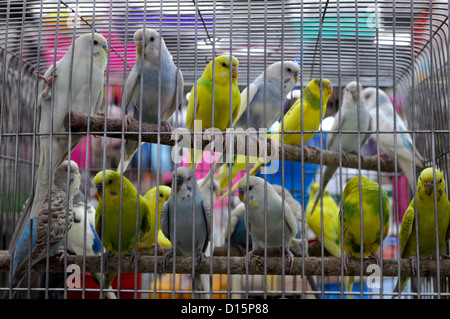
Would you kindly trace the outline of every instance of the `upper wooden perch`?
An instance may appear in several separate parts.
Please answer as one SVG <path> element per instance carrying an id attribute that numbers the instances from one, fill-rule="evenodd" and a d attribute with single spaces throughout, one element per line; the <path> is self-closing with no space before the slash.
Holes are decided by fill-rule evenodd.
<path id="1" fill-rule="evenodd" d="M 128 139 L 139 140 L 139 121 L 132 118 L 127 126 L 126 132 L 122 132 L 122 119 L 116 118 L 107 118 L 105 130 L 105 118 L 101 115 L 92 115 L 89 119 L 89 131 L 88 128 L 88 117 L 85 113 L 73 112 L 66 114 L 65 125 L 66 129 L 75 132 L 84 133 L 88 132 L 92 135 L 104 135 L 106 130 L 106 137 L 121 138 Z M 306 162 L 316 164 L 339 166 L 340 157 L 339 153 L 325 150 L 320 150 L 314 147 L 304 146 L 303 155 L 301 145 L 284 145 L 279 144 L 279 158 L 287 161 Z M 360 159 L 357 155 L 349 154 L 345 154 L 345 156 L 341 156 L 341 162 L 343 167 L 354 168 L 359 168 L 359 160 L 361 169 L 390 172 L 394 171 L 395 166 L 394 162 L 390 159 L 385 160 L 376 156 L 361 156 Z M 173 146 L 182 141 L 182 136 L 175 140 L 171 132 L 167 132 L 163 125 L 160 126 L 160 134 L 158 134 L 158 124 L 154 124 L 142 122 L 141 129 L 141 142 L 158 143 Z M 235 139 L 233 150 L 234 154 L 246 155 L 247 146 L 238 148 L 237 142 Z M 197 148 L 205 150 L 211 142 L 204 139 L 199 143 L 194 146 Z M 258 143 L 250 141 L 248 147 L 259 152 Z M 267 140 L 267 149 L 271 150 L 271 139 Z M 197 133 L 197 141 L 200 141 L 200 133 Z M 195 138 L 191 138 L 192 143 L 190 147 L 194 148 L 193 142 Z M 223 138 L 225 139 L 225 132 L 223 132 Z M 190 136 L 194 136 L 193 131 Z"/>

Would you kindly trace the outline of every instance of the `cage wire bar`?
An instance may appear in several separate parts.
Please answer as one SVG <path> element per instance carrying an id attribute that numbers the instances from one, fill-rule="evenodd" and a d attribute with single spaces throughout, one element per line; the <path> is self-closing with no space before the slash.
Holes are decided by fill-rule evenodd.
<path id="1" fill-rule="evenodd" d="M 38 129 L 39 78 L 54 62 L 59 61 L 73 43 L 75 38 L 94 31 L 102 34 L 108 41 L 108 60 L 104 76 L 102 114 L 71 114 L 71 119 L 89 124 L 80 130 L 69 120 L 66 128 L 69 133 L 52 132 L 53 139 L 61 134 L 84 137 L 69 157 L 79 165 L 82 177 L 81 190 L 85 195 L 83 215 L 90 218 L 89 204 L 95 210 L 100 199 L 92 178 L 101 170 L 116 170 L 124 151 L 122 147 L 126 138 L 149 142 L 142 144 L 123 176 L 129 179 L 143 197 L 152 187 L 172 186 L 172 171 L 178 166 L 188 166 L 185 155 L 181 165 L 172 160 L 174 141 L 164 126 L 124 119 L 126 82 L 137 58 L 134 32 L 144 27 L 159 32 L 184 80 L 181 104 L 168 121 L 173 130 L 185 127 L 189 94 L 208 63 L 218 55 L 234 55 L 239 61 L 237 85 L 241 94 L 271 64 L 280 61 L 295 61 L 301 68 L 297 83 L 280 106 L 282 115 L 298 100 L 305 101 L 304 89 L 313 78 L 328 78 L 334 87 L 320 127 L 304 146 L 282 144 L 279 149 L 282 162 L 275 174 L 259 174 L 265 181 L 264 194 L 270 185 L 282 185 L 283 217 L 292 194 L 302 239 L 299 247 L 294 248 L 294 272 L 289 274 L 287 260 L 276 250 L 266 249 L 261 257 L 246 259 L 250 251 L 251 237 L 242 221 L 237 224 L 241 232 L 224 236 L 224 232 L 232 230 L 229 222 L 240 201 L 236 192 L 225 198 L 221 198 L 214 182 L 199 191 L 212 207 L 212 247 L 208 248 L 204 266 L 199 266 L 196 260 L 182 256 L 174 257 L 162 272 L 163 257 L 152 247 L 141 247 L 136 241 L 131 249 L 138 255 L 132 262 L 126 254 L 115 255 L 105 265 L 106 251 L 94 257 L 87 255 L 87 246 L 80 254 L 64 256 L 64 264 L 52 256 L 27 269 L 28 277 L 14 296 L 18 298 L 102 298 L 102 292 L 108 292 L 107 298 L 322 298 L 448 298 L 450 264 L 438 254 L 439 264 L 432 256 L 414 261 L 419 270 L 401 294 L 393 292 L 397 279 L 412 275 L 410 261 L 400 258 L 400 224 L 411 199 L 419 200 L 398 164 L 401 154 L 395 148 L 394 157 L 389 157 L 377 143 L 383 135 L 398 136 L 399 130 L 381 130 L 381 118 L 375 119 L 371 131 L 332 131 L 330 122 L 341 107 L 345 88 L 351 81 L 358 81 L 363 88 L 374 87 L 386 93 L 406 127 L 425 167 L 436 167 L 442 172 L 447 190 L 449 186 L 449 97 L 448 93 L 449 5 L 447 1 L 380 0 L 374 1 L 218 1 L 189 0 L 167 1 L 0 1 L 0 279 L 0 294 L 9 297 L 11 257 L 8 248 L 22 208 L 38 185 L 33 185 L 39 164 Z M 344 187 L 353 176 L 369 177 L 387 191 L 390 207 L 389 233 L 380 246 L 379 254 L 383 259 L 380 279 L 367 270 L 374 260 L 357 258 L 349 261 L 349 270 L 356 280 L 352 291 L 346 291 L 344 281 L 348 277 L 342 266 L 343 257 L 333 257 L 323 244 L 327 229 L 325 222 L 326 206 L 321 204 L 319 235 L 313 232 L 306 217 L 312 184 L 321 181 L 326 165 L 341 165 L 328 185 L 329 193 L 341 211 Z M 339 135 L 372 133 L 372 137 L 361 149 L 361 156 L 326 153 L 326 140 L 332 132 Z M 205 159 L 218 158 L 218 153 L 206 152 L 196 170 L 197 185 L 214 168 Z M 109 289 L 94 282 L 90 273 L 105 273 L 118 270 L 118 275 Z M 63 268 L 74 264 L 80 266 L 82 280 L 75 287 L 71 283 L 75 273 Z M 265 119 L 270 92 L 266 73 L 264 85 Z M 158 65 L 159 80 L 153 85 L 159 89 L 164 77 Z M 416 166 L 414 188 L 422 170 Z M 191 289 L 197 275 L 203 284 Z M 227 171 L 226 182 L 238 182 Z M 196 140 L 196 147 L 203 147 L 209 142 Z M 248 141 L 242 155 L 249 155 L 250 146 Z M 280 118 L 271 129 L 285 125 Z M 266 217 L 269 203 L 266 195 L 264 199 Z M 208 132 L 195 132 L 194 136 L 207 136 Z M 146 88 L 141 88 L 140 101 L 144 98 Z M 84 234 L 89 228 L 88 222 L 83 223 Z M 122 220 L 126 217 L 123 206 L 120 210 Z M 434 221 L 433 227 L 438 232 L 439 223 Z M 154 107 L 161 112 L 161 101 Z M 303 140 L 309 131 L 300 132 Z M 218 181 L 216 175 L 210 177 L 210 181 Z M 375 105 L 383 103 L 378 96 Z M 198 228 L 184 230 L 196 233 Z M 283 136 L 294 133 L 284 130 Z M 231 242 L 241 239 L 241 245 Z"/>

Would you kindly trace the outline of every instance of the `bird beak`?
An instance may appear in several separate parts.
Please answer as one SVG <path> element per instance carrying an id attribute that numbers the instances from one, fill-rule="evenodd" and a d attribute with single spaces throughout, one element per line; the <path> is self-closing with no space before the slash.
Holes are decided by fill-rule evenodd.
<path id="1" fill-rule="evenodd" d="M 238 70 L 236 66 L 232 66 L 232 77 L 233 79 L 237 79 L 238 75 Z"/>
<path id="2" fill-rule="evenodd" d="M 243 203 L 244 199 L 243 201 L 244 194 L 244 190 L 240 188 L 238 190 L 238 194 L 240 201 L 242 201 Z"/>
<path id="3" fill-rule="evenodd" d="M 81 182 L 81 178 L 82 178 L 80 173 L 79 172 L 78 176 Z"/>
<path id="4" fill-rule="evenodd" d="M 103 187 L 103 185 L 101 184 L 95 184 L 96 188 L 97 188 L 97 192 L 100 194 L 101 194 Z"/>
<path id="5" fill-rule="evenodd" d="M 295 72 L 294 75 L 294 80 L 296 84 L 298 81 L 298 72 Z"/>
<path id="6" fill-rule="evenodd" d="M 327 92 L 328 90 L 330 97 L 332 95 L 333 91 L 332 85 L 330 84 L 328 84 L 327 87 Z"/>
<path id="7" fill-rule="evenodd" d="M 431 195 L 433 193 L 434 187 L 434 183 L 432 182 L 424 182 L 425 192 L 427 195 Z"/>
<path id="8" fill-rule="evenodd" d="M 107 55 L 109 52 L 108 45 L 109 44 L 105 43 L 102 45 L 102 48 L 106 51 Z"/>
<path id="9" fill-rule="evenodd" d="M 141 55 L 142 53 L 142 45 L 141 44 L 137 44 L 136 47 L 138 54 Z"/>

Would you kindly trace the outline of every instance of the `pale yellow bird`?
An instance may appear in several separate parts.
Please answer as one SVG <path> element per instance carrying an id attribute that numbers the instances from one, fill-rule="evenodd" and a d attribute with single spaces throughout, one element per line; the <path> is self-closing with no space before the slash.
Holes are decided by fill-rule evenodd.
<path id="1" fill-rule="evenodd" d="M 290 145 L 299 144 L 303 145 L 317 133 L 303 133 L 303 131 L 317 131 L 325 114 L 329 98 L 333 92 L 331 81 L 327 79 L 316 78 L 308 83 L 304 90 L 303 99 L 298 99 L 283 117 L 282 125 L 280 125 L 278 131 L 271 134 L 270 138 L 280 145 L 283 135 L 280 130 L 285 130 L 283 142 Z M 250 171 L 248 175 L 255 175 L 264 163 L 264 159 L 260 158 Z M 230 191 L 233 192 L 238 186 L 237 182 Z M 301 133 L 287 133 L 291 131 L 297 131 Z M 228 191 L 221 198 L 228 196 Z M 322 85 L 323 91 L 321 88 L 321 81 Z"/>
<path id="2" fill-rule="evenodd" d="M 320 184 L 316 183 L 311 186 L 310 196 L 306 210 L 306 216 L 308 223 L 308 225 L 314 233 L 319 241 L 322 239 L 322 231 L 323 233 L 323 244 L 326 250 L 332 255 L 336 257 L 341 257 L 341 250 L 340 239 L 338 235 L 338 223 L 339 207 L 335 201 L 329 193 L 327 188 L 325 188 L 322 203 L 323 201 L 323 217 L 321 215 L 321 201 L 320 199 L 313 212 L 312 210 L 319 186 Z M 323 218 L 323 231 L 322 228 L 322 218 Z"/>
<path id="3" fill-rule="evenodd" d="M 167 186 L 163 185 L 159 185 L 158 188 L 156 186 L 152 188 L 145 194 L 143 198 L 148 202 L 150 211 L 150 216 L 151 224 L 156 226 L 156 215 L 157 217 L 157 227 L 151 227 L 151 229 L 157 229 L 157 239 L 159 244 L 163 247 L 171 247 L 170 241 L 166 238 L 162 232 L 161 227 L 161 211 L 162 207 L 167 200 L 171 193 L 171 188 Z M 155 232 L 150 232 L 146 232 L 138 244 L 138 248 L 149 248 L 154 246 L 155 240 Z"/>

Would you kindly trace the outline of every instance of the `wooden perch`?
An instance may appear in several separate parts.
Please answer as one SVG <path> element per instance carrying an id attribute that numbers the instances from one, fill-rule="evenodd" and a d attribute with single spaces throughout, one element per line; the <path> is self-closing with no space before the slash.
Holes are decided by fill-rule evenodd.
<path id="1" fill-rule="evenodd" d="M 307 275 L 322 276 L 322 270 L 324 276 L 341 276 L 341 259 L 332 257 L 307 257 L 303 260 L 300 256 L 294 259 L 294 271 L 288 275 Z M 196 273 L 205 274 L 210 274 L 210 263 L 212 259 L 212 274 L 247 274 L 245 257 L 229 256 L 214 256 L 213 258 L 207 257 L 201 268 L 196 264 Z M 140 253 L 137 260 L 137 272 L 142 273 L 153 273 L 156 269 L 156 273 L 164 273 L 162 268 L 164 257 L 151 254 Z M 402 276 L 412 277 L 411 262 L 408 258 L 399 260 L 393 259 L 383 259 L 383 276 L 398 276 L 398 266 Z M 92 272 L 100 272 L 101 256 L 86 256 L 85 261 L 85 268 L 83 268 L 83 256 L 69 255 L 67 259 L 67 265 L 76 264 L 80 266 L 81 271 Z M 175 274 L 192 274 L 192 258 L 177 256 L 175 260 Z M 421 277 L 437 276 L 436 260 L 420 260 L 420 269 L 419 273 Z M 279 275 L 283 274 L 281 257 L 267 257 L 267 275 Z M 265 275 L 264 267 L 265 261 L 263 257 L 254 257 L 248 265 L 248 274 L 254 275 L 256 274 Z M 136 271 L 135 266 L 131 262 L 130 256 L 122 255 L 120 262 L 120 269 L 122 273 L 132 273 Z M 345 275 L 359 276 L 361 268 L 360 259 L 350 258 L 348 271 Z M 49 272 L 64 272 L 64 263 L 60 261 L 59 256 L 50 257 Z M 440 264 L 440 278 L 450 277 L 450 259 L 441 259 Z M 0 253 L 0 271 L 9 271 L 10 255 L 5 251 Z M 363 259 L 363 276 L 378 275 L 368 266 L 376 263 L 375 259 Z M 111 256 L 108 265 L 104 271 L 109 272 L 117 271 L 118 256 Z M 46 272 L 45 260 L 33 266 L 33 270 L 39 272 Z M 166 269 L 166 273 L 173 273 L 173 259 L 171 257 Z"/>
<path id="2" fill-rule="evenodd" d="M 126 132 L 122 133 L 122 120 L 117 118 L 107 118 L 105 127 L 105 116 L 97 115 L 92 115 L 89 119 L 89 134 L 103 136 L 106 129 L 106 137 L 121 138 L 123 133 L 125 139 L 139 140 L 139 122 L 132 118 L 127 126 Z M 394 171 L 395 166 L 392 160 L 380 159 L 380 165 L 378 168 L 378 160 L 377 156 L 359 158 L 357 155 L 349 154 L 345 154 L 341 159 L 343 167 L 354 168 L 358 168 L 358 163 L 360 159 L 361 169 L 391 172 Z M 303 162 L 317 164 L 321 164 L 321 156 L 323 165 L 328 165 L 339 166 L 339 153 L 325 150 L 320 150 L 314 147 L 305 146 L 303 153 Z M 85 133 L 88 131 L 88 118 L 86 114 L 77 112 L 73 112 L 66 115 L 65 126 L 67 130 L 71 129 L 72 132 Z M 302 149 L 301 145 L 283 145 L 278 145 L 279 159 L 284 158 L 284 160 L 302 162 Z M 141 142 L 158 143 L 158 124 L 147 123 L 143 122 L 141 126 Z M 246 152 L 247 148 L 253 150 L 254 154 L 260 154 L 259 146 L 263 144 L 255 142 L 255 139 L 250 139 L 250 142 L 244 146 L 237 144 L 237 140 L 234 141 L 233 150 L 233 154 L 247 155 Z M 174 146 L 183 140 L 182 135 L 178 140 L 172 139 L 172 133 L 165 131 L 165 127 L 160 125 L 159 143 L 165 145 Z M 200 149 L 207 150 L 211 142 L 206 139 L 201 140 L 201 134 L 197 132 L 196 137 L 198 142 L 194 146 L 193 139 L 194 133 L 190 131 L 192 144 L 189 144 L 191 148 L 195 147 Z M 272 147 L 272 142 L 268 138 L 267 147 L 269 151 Z M 222 133 L 224 141 L 227 133 Z"/>

